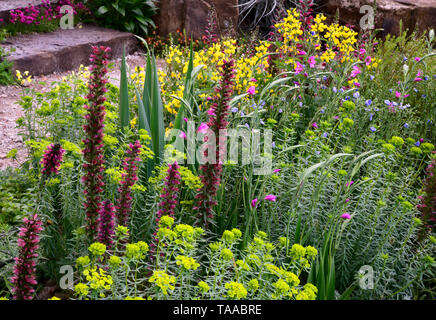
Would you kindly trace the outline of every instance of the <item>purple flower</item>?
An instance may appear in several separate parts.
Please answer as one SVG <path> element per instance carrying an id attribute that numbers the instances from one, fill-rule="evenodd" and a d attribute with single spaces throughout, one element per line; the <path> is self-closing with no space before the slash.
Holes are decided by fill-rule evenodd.
<path id="1" fill-rule="evenodd" d="M 238 108 L 237 107 L 233 107 L 231 110 L 232 113 L 234 113 L 238 112 Z"/>
<path id="2" fill-rule="evenodd" d="M 351 219 L 351 215 L 347 212 L 346 212 L 342 214 L 341 217 L 342 219 L 347 220 Z"/>
<path id="3" fill-rule="evenodd" d="M 369 99 L 365 101 L 365 105 L 368 106 L 370 106 L 372 104 L 372 100 Z"/>
<path id="4" fill-rule="evenodd" d="M 371 126 L 370 129 L 371 132 L 375 132 L 377 129 L 375 127 Z"/>
<path id="5" fill-rule="evenodd" d="M 277 197 L 275 195 L 269 194 L 270 195 L 266 195 L 264 199 L 265 200 L 275 202 Z"/>
<path id="6" fill-rule="evenodd" d="M 354 181 L 349 181 L 348 184 L 347 182 L 345 186 L 348 187 L 352 185 L 353 183 L 354 185 Z"/>
<path id="7" fill-rule="evenodd" d="M 280 172 L 282 170 L 280 169 L 274 169 L 273 172 L 276 173 Z"/>
<path id="8" fill-rule="evenodd" d="M 201 133 L 206 133 L 209 128 L 209 126 L 205 123 L 201 123 L 200 126 L 199 126 L 197 131 Z"/>
<path id="9" fill-rule="evenodd" d="M 255 95 L 256 91 L 256 87 L 254 86 L 250 86 L 248 90 L 247 91 L 248 94 L 251 95 Z"/>
<path id="10" fill-rule="evenodd" d="M 255 208 L 257 205 L 258 199 L 256 198 L 252 200 L 251 203 L 252 208 Z"/>

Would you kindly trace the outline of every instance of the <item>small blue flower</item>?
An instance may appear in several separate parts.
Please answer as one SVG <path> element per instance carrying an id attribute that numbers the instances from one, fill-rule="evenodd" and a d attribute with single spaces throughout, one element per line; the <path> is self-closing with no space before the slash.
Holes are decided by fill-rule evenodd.
<path id="1" fill-rule="evenodd" d="M 281 108 L 277 111 L 280 113 L 284 112 L 283 111 Z"/>
<path id="2" fill-rule="evenodd" d="M 372 75 L 370 75 L 370 80 L 373 80 L 375 77 Z"/>
<path id="3" fill-rule="evenodd" d="M 301 102 L 299 102 L 299 107 L 302 107 L 303 105 L 303 103 Z"/>
<path id="4" fill-rule="evenodd" d="M 260 118 L 260 123 L 261 125 L 265 125 L 264 121 L 261 119 Z"/>
<path id="5" fill-rule="evenodd" d="M 405 123 L 404 126 L 404 128 L 409 128 L 409 127 L 408 123 Z"/>
<path id="6" fill-rule="evenodd" d="M 318 155 L 322 152 L 319 151 L 315 151 L 315 154 Z"/>
<path id="7" fill-rule="evenodd" d="M 249 130 L 250 127 L 248 123 L 245 123 L 245 125 Z"/>
<path id="8" fill-rule="evenodd" d="M 405 57 L 404 56 L 403 61 L 407 61 L 408 59 L 409 58 Z"/>
<path id="9" fill-rule="evenodd" d="M 237 107 L 233 107 L 231 110 L 231 112 L 235 113 L 238 112 L 238 108 Z"/>
<path id="10" fill-rule="evenodd" d="M 360 94 L 357 90 L 353 95 L 354 98 L 356 99 L 360 97 Z"/>
<path id="11" fill-rule="evenodd" d="M 417 93 L 418 91 L 419 93 L 419 90 L 415 88 L 412 89 Z"/>
<path id="12" fill-rule="evenodd" d="M 323 76 L 323 79 L 324 81 L 327 80 L 327 76 Z"/>
<path id="13" fill-rule="evenodd" d="M 378 112 L 380 109 L 378 108 L 374 108 L 374 111 Z"/>
<path id="14" fill-rule="evenodd" d="M 425 76 L 424 79 L 427 80 L 430 78 L 427 76 Z"/>
<path id="15" fill-rule="evenodd" d="M 333 87 L 332 90 L 335 94 L 337 92 L 337 88 L 335 87 Z"/>
<path id="16" fill-rule="evenodd" d="M 373 119 L 373 114 L 370 114 L 369 119 L 371 122 Z"/>
<path id="17" fill-rule="evenodd" d="M 424 98 L 425 100 L 426 96 L 425 94 L 424 94 L 422 94 L 422 98 Z"/>
<path id="18" fill-rule="evenodd" d="M 339 90 L 342 94 L 344 91 L 344 89 L 342 88 Z"/>
<path id="19" fill-rule="evenodd" d="M 377 129 L 376 128 L 371 126 L 370 129 L 371 132 L 375 132 Z"/>
<path id="20" fill-rule="evenodd" d="M 316 34 L 315 31 L 311 31 L 311 35 L 315 35 Z"/>
<path id="21" fill-rule="evenodd" d="M 372 100 L 370 99 L 369 99 L 365 101 L 365 105 L 368 106 L 370 106 L 372 104 Z"/>
<path id="22" fill-rule="evenodd" d="M 391 89 L 389 89 L 389 92 L 392 93 L 394 91 Z"/>
<path id="23" fill-rule="evenodd" d="M 320 112 L 322 114 L 324 114 L 325 113 L 325 109 L 321 109 Z"/>
<path id="24" fill-rule="evenodd" d="M 329 137 L 328 136 L 328 133 L 326 132 L 325 132 L 321 135 L 325 138 Z"/>
<path id="25" fill-rule="evenodd" d="M 388 100 L 384 100 L 384 103 L 387 105 L 391 105 L 391 102 Z"/>
<path id="26" fill-rule="evenodd" d="M 276 146 L 275 142 L 272 142 L 272 147 L 275 148 Z"/>
<path id="27" fill-rule="evenodd" d="M 245 114 L 242 110 L 240 113 L 241 118 L 242 117 L 246 116 L 245 115 Z"/>
<path id="28" fill-rule="evenodd" d="M 420 141 L 417 141 L 415 144 L 415 146 L 419 147 L 420 145 Z"/>

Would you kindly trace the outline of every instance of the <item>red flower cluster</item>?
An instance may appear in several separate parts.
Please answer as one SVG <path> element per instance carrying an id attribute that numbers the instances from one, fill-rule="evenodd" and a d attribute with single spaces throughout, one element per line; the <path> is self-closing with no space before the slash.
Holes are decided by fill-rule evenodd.
<path id="1" fill-rule="evenodd" d="M 81 178 L 84 185 L 85 202 L 84 203 L 87 224 L 86 229 L 89 241 L 94 242 L 97 231 L 97 220 L 102 208 L 102 200 L 100 195 L 103 191 L 104 182 L 102 173 L 104 169 L 103 140 L 103 133 L 105 113 L 105 108 L 104 103 L 107 99 L 103 96 L 107 90 L 106 85 L 107 81 L 106 77 L 110 48 L 102 46 L 100 47 L 93 47 L 93 53 L 90 58 L 92 65 L 90 69 L 91 73 L 88 86 L 89 93 L 86 97 L 90 103 L 83 107 L 88 111 L 85 115 L 86 123 L 83 127 L 87 137 L 83 140 L 84 146 L 83 152 L 84 158 L 84 162 L 83 167 L 86 174 Z"/>
<path id="2" fill-rule="evenodd" d="M 106 200 L 103 205 L 103 209 L 100 214 L 98 221 L 99 226 L 98 241 L 101 243 L 105 244 L 108 250 L 112 248 L 113 242 L 114 233 L 114 229 L 115 209 L 112 203 L 108 200 Z"/>
<path id="3" fill-rule="evenodd" d="M 159 221 L 163 215 L 167 215 L 174 218 L 176 205 L 179 192 L 179 188 L 178 187 L 181 182 L 181 178 L 178 169 L 180 168 L 176 160 L 174 163 L 169 165 L 166 178 L 164 183 L 165 185 L 160 196 L 162 200 L 159 204 L 159 209 L 157 213 L 156 223 L 156 227 L 155 231 L 153 235 L 154 239 L 150 245 L 151 249 L 151 256 L 153 256 L 158 242 L 157 236 Z"/>
<path id="4" fill-rule="evenodd" d="M 126 158 L 124 159 L 123 166 L 126 173 L 122 174 L 121 186 L 118 188 L 119 196 L 116 208 L 117 210 L 117 218 L 118 224 L 123 226 L 128 227 L 129 223 L 129 217 L 131 209 L 132 202 L 131 191 L 131 187 L 135 184 L 138 179 L 137 174 L 138 169 L 136 164 L 141 160 L 139 157 L 140 151 L 142 147 L 139 141 L 136 141 L 135 144 L 130 144 L 128 149 Z"/>
<path id="5" fill-rule="evenodd" d="M 213 217 L 213 213 L 212 208 L 217 204 L 216 199 L 217 192 L 220 182 L 222 170 L 223 157 L 226 146 L 226 137 L 222 136 L 223 130 L 227 127 L 228 123 L 227 119 L 230 106 L 229 104 L 233 93 L 234 79 L 234 60 L 223 61 L 220 85 L 215 90 L 216 94 L 213 98 L 211 107 L 208 113 L 211 116 L 207 125 L 215 135 L 215 147 L 216 145 L 215 163 L 206 163 L 200 166 L 200 178 L 204 186 L 196 191 L 199 193 L 196 196 L 197 201 L 196 205 L 193 209 L 198 211 L 198 219 L 203 221 L 204 226 L 207 227 L 208 223 Z M 208 160 L 208 150 L 204 150 L 204 158 Z M 206 136 L 204 142 L 208 142 L 208 136 Z"/>
<path id="6" fill-rule="evenodd" d="M 38 235 L 42 230 L 42 223 L 36 214 L 28 218 L 23 218 L 23 225 L 20 229 L 18 241 L 19 251 L 18 257 L 15 258 L 15 263 L 13 271 L 14 275 L 10 279 L 13 286 L 12 291 L 14 300 L 31 300 L 35 291 L 34 287 L 37 283 L 35 275 L 36 271 L 36 259 L 39 255 L 35 252 L 39 247 L 39 242 L 40 240 Z"/>
<path id="7" fill-rule="evenodd" d="M 433 160 L 431 164 L 427 168 L 427 177 L 424 183 L 424 195 L 418 197 L 421 202 L 417 207 L 421 212 L 421 218 L 424 223 L 424 228 L 421 233 L 420 237 L 422 238 L 422 236 L 433 229 L 436 223 L 436 160 Z"/>
<path id="8" fill-rule="evenodd" d="M 44 155 L 42 160 L 41 161 L 42 168 L 41 173 L 46 177 L 50 176 L 52 173 L 56 175 L 58 172 L 60 165 L 62 161 L 63 153 L 64 155 L 65 151 L 61 146 L 60 144 L 50 144 L 44 152 Z"/>

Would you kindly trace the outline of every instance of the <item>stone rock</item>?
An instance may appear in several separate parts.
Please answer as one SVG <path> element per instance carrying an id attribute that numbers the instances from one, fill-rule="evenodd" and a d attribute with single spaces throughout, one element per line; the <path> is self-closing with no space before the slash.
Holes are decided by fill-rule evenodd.
<path id="1" fill-rule="evenodd" d="M 170 33 L 174 33 L 178 30 L 186 30 L 187 35 L 192 36 L 193 39 L 201 39 L 208 24 L 208 19 L 211 8 L 215 9 L 217 23 L 218 33 L 224 35 L 231 34 L 235 34 L 238 23 L 238 15 L 239 11 L 237 5 L 239 0 L 161 0 L 159 3 L 159 11 L 154 20 L 158 26 L 159 34 L 165 36 Z"/>
<path id="2" fill-rule="evenodd" d="M 383 28 L 383 34 L 391 33 L 394 34 L 399 34 L 399 23 L 402 19 L 403 26 L 403 30 L 407 28 L 412 31 L 418 23 L 419 32 L 432 28 L 436 28 L 436 0 L 377 0 L 377 9 L 375 12 L 375 28 Z M 352 25 L 359 29 L 359 22 L 365 13 L 360 13 L 360 8 L 364 5 L 373 6 L 373 0 L 325 0 L 320 2 L 320 10 L 326 12 L 331 18 L 335 16 L 337 10 L 339 10 L 340 22 Z"/>
<path id="3" fill-rule="evenodd" d="M 138 41 L 132 34 L 98 27 L 85 25 L 81 28 L 77 28 L 69 30 L 60 29 L 50 33 L 21 35 L 8 39 L 2 46 L 8 51 L 12 48 L 16 48 L 7 59 L 15 64 L 12 70 L 28 71 L 34 76 L 77 69 L 81 64 L 85 65 L 89 65 L 89 57 L 92 51 L 91 45 L 102 45 L 111 47 L 113 59 L 121 57 L 123 52 L 123 47 L 126 47 L 126 54 L 130 54 L 137 50 L 138 46 Z"/>

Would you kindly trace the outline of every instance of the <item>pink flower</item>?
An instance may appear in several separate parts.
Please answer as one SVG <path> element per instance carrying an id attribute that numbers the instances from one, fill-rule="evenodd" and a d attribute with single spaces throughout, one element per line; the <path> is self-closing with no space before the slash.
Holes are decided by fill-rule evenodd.
<path id="1" fill-rule="evenodd" d="M 354 67 L 353 65 L 353 69 L 350 76 L 352 77 L 350 78 L 353 78 L 357 76 L 357 75 L 361 73 L 361 71 L 359 67 L 355 65 Z"/>
<path id="2" fill-rule="evenodd" d="M 351 219 L 351 215 L 347 212 L 346 212 L 342 214 L 341 217 L 343 219 L 347 220 Z"/>
<path id="3" fill-rule="evenodd" d="M 397 91 L 395 93 L 396 98 L 401 98 L 401 93 Z"/>
<path id="4" fill-rule="evenodd" d="M 365 49 L 361 48 L 359 52 L 360 52 L 361 55 L 363 55 L 367 52 L 366 51 Z"/>
<path id="5" fill-rule="evenodd" d="M 300 55 L 304 55 L 307 53 L 303 50 L 299 50 L 297 54 Z"/>
<path id="6" fill-rule="evenodd" d="M 280 172 L 282 170 L 280 169 L 274 169 L 273 172 L 276 173 Z"/>
<path id="7" fill-rule="evenodd" d="M 316 122 L 315 122 L 311 124 L 313 125 L 312 126 L 314 129 L 318 129 L 318 126 Z"/>
<path id="8" fill-rule="evenodd" d="M 188 118 L 184 117 L 183 120 L 186 122 L 188 122 Z"/>
<path id="9" fill-rule="evenodd" d="M 365 59 L 365 62 L 367 66 L 371 64 L 372 58 L 371 60 L 371 56 L 367 56 Z"/>
<path id="10" fill-rule="evenodd" d="M 254 86 L 250 86 L 248 90 L 247 89 L 247 93 L 251 95 L 255 95 L 256 91 L 256 87 Z"/>
<path id="11" fill-rule="evenodd" d="M 199 126 L 197 131 L 201 133 L 206 133 L 209 128 L 209 126 L 205 123 L 201 123 L 200 126 Z"/>
<path id="12" fill-rule="evenodd" d="M 347 185 L 344 186 L 348 187 L 351 186 L 354 182 L 355 181 L 351 181 L 345 184 Z"/>
<path id="13" fill-rule="evenodd" d="M 421 59 L 420 57 L 415 57 L 415 61 L 419 62 Z"/>
<path id="14" fill-rule="evenodd" d="M 277 197 L 275 195 L 269 194 L 270 195 L 266 195 L 264 199 L 265 200 L 275 202 Z"/>
<path id="15" fill-rule="evenodd" d="M 179 136 L 179 137 L 183 139 L 187 139 L 187 136 L 185 132 L 183 131 L 182 130 Z"/>
<path id="16" fill-rule="evenodd" d="M 258 201 L 258 199 L 256 198 L 251 201 L 251 205 L 254 209 L 255 208 Z"/>
<path id="17" fill-rule="evenodd" d="M 312 68 L 316 66 L 315 65 L 316 61 L 314 56 L 310 56 L 308 59 L 309 66 Z"/>
<path id="18" fill-rule="evenodd" d="M 303 70 L 303 66 L 298 62 L 296 62 L 295 73 L 298 74 L 302 72 Z"/>

